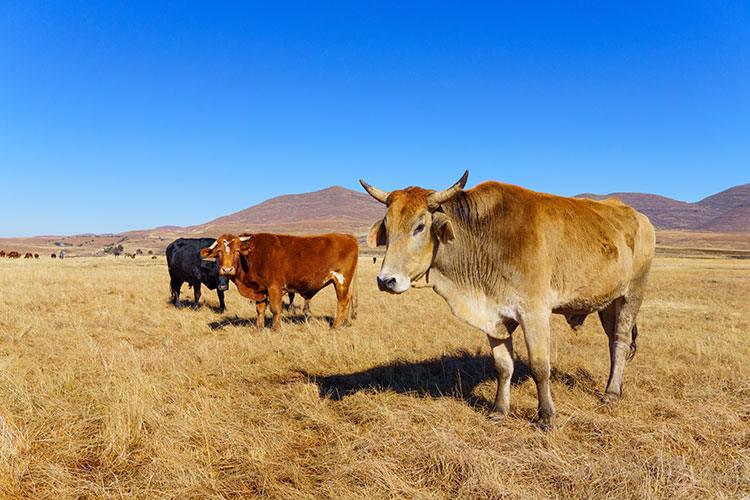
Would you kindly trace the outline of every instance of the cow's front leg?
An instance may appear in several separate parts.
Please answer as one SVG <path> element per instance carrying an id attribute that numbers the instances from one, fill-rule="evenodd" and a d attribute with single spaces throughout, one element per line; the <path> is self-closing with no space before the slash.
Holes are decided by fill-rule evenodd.
<path id="1" fill-rule="evenodd" d="M 549 360 L 550 344 L 550 333 L 549 312 L 525 314 L 520 320 L 523 328 L 529 357 L 529 366 L 531 374 L 537 385 L 538 397 L 538 424 L 545 431 L 551 430 L 554 426 L 556 415 L 550 392 L 550 364 Z"/>
<path id="2" fill-rule="evenodd" d="M 282 304 L 283 290 L 279 287 L 269 287 L 268 292 L 268 297 L 273 318 L 273 330 L 280 330 L 280 325 Z"/>
<path id="3" fill-rule="evenodd" d="M 266 298 L 260 301 L 256 301 L 256 310 L 257 314 L 256 327 L 259 332 L 265 325 L 265 314 L 267 303 Z"/>
<path id="4" fill-rule="evenodd" d="M 193 283 L 194 294 L 194 298 L 193 309 L 197 309 L 200 308 L 200 302 L 199 302 L 201 295 L 201 281 L 197 281 Z"/>
<path id="5" fill-rule="evenodd" d="M 493 420 L 503 420 L 509 414 L 510 400 L 510 385 L 514 367 L 513 359 L 512 336 L 505 339 L 498 339 L 487 335 L 493 355 L 497 381 L 497 390 L 493 408 L 488 417 Z"/>
<path id="6" fill-rule="evenodd" d="M 225 305 L 224 295 L 224 291 L 220 290 L 218 290 L 217 295 L 218 293 L 219 305 L 219 312 L 224 312 L 226 308 Z"/>

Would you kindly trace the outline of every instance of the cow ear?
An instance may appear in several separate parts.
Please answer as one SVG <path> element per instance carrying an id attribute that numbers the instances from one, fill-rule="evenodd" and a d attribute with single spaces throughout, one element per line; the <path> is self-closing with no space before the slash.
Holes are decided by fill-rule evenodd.
<path id="1" fill-rule="evenodd" d="M 204 258 L 208 258 L 213 257 L 215 256 L 210 254 L 212 254 L 212 249 L 208 248 L 205 248 L 200 251 L 200 255 Z"/>
<path id="2" fill-rule="evenodd" d="M 245 255 L 241 252 L 238 253 L 239 256 L 240 264 L 244 273 L 249 273 L 249 266 Z"/>
<path id="3" fill-rule="evenodd" d="M 384 221 L 383 219 L 380 219 L 371 226 L 367 239 L 367 243 L 368 247 L 373 248 L 377 246 L 382 246 L 386 244 L 386 233 Z"/>
<path id="4" fill-rule="evenodd" d="M 432 228 L 439 241 L 442 243 L 450 243 L 455 237 L 451 221 L 444 213 L 438 212 L 434 212 L 433 217 Z"/>

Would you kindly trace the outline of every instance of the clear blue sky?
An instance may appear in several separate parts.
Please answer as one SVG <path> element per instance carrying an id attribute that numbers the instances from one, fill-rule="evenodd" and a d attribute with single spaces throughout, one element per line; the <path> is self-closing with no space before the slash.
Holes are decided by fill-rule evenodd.
<path id="1" fill-rule="evenodd" d="M 489 178 L 562 195 L 624 191 L 651 192 L 691 202 L 735 185 L 750 182 L 750 6 L 745 2 L 600 2 L 445 4 L 438 2 L 184 2 L 0 2 L 0 236 L 117 232 L 169 224 L 191 226 L 250 206 L 275 195 L 316 190 L 335 184 L 359 190 L 359 177 L 387 190 L 413 185 L 442 189 L 470 169 L 469 186 Z"/>

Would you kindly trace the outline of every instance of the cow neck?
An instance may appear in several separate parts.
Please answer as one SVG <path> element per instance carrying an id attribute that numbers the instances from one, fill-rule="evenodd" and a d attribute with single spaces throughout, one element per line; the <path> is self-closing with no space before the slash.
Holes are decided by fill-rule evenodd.
<path id="1" fill-rule="evenodd" d="M 460 193 L 441 207 L 450 220 L 453 228 L 454 240 L 448 243 L 436 242 L 436 250 L 431 267 L 459 286 L 471 288 L 479 286 L 488 293 L 497 288 L 497 280 L 501 273 L 499 267 L 498 256 L 501 252 L 497 245 L 502 245 L 494 236 L 493 226 L 501 224 L 496 218 L 497 211 L 493 209 L 497 204 L 477 203 L 472 196 L 472 189 Z"/>

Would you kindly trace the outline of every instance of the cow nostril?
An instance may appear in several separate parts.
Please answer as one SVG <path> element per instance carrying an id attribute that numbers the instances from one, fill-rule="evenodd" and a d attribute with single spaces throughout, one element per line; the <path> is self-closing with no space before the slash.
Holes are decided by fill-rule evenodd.
<path id="1" fill-rule="evenodd" d="M 384 291 L 387 290 L 392 290 L 395 285 L 396 281 L 396 277 L 390 277 L 385 279 L 381 279 L 379 276 L 377 279 L 379 289 Z"/>

